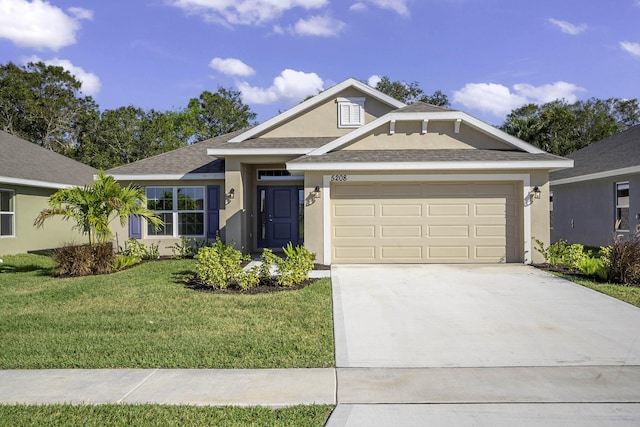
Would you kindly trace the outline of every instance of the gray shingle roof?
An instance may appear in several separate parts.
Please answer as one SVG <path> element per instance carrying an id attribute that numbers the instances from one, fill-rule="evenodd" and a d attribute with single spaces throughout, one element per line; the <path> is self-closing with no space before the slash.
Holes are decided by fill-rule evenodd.
<path id="1" fill-rule="evenodd" d="M 28 180 L 42 181 L 55 184 L 76 185 L 90 184 L 93 180 L 93 175 L 97 173 L 96 169 L 54 152 L 3 131 L 0 131 L 0 176 L 0 183 L 3 177 Z"/>
<path id="2" fill-rule="evenodd" d="M 224 172 L 224 161 L 207 155 L 207 149 L 219 145 L 247 130 L 241 130 L 206 140 L 184 147 L 141 160 L 125 165 L 110 169 L 105 173 L 115 175 L 122 174 L 131 175 L 176 174 L 199 173 L 217 173 Z"/>
<path id="3" fill-rule="evenodd" d="M 273 148 L 317 148 L 330 142 L 336 139 L 335 137 L 283 137 L 279 138 L 257 138 L 235 143 L 231 143 L 224 141 L 220 142 L 209 148 L 215 148 L 230 149 L 234 148 L 241 149 L 264 148 L 268 149 Z"/>
<path id="4" fill-rule="evenodd" d="M 318 156 L 303 156 L 288 163 L 330 163 L 353 162 L 357 163 L 372 162 L 419 162 L 484 161 L 521 161 L 564 160 L 561 157 L 546 153 L 539 154 L 516 151 L 490 150 L 464 149 L 436 149 L 432 150 L 404 150 L 400 151 L 392 150 L 345 150 L 333 152 Z"/>
<path id="5" fill-rule="evenodd" d="M 414 113 L 419 112 L 437 112 L 458 111 L 451 109 L 430 104 L 418 101 L 405 107 L 395 110 L 395 112 L 410 112 Z"/>
<path id="6" fill-rule="evenodd" d="M 640 166 L 640 125 L 637 125 L 622 132 L 600 141 L 593 143 L 588 146 L 566 156 L 567 157 L 574 160 L 574 168 L 562 170 L 551 173 L 550 180 L 556 180 L 574 177 L 624 168 L 636 166 Z"/>

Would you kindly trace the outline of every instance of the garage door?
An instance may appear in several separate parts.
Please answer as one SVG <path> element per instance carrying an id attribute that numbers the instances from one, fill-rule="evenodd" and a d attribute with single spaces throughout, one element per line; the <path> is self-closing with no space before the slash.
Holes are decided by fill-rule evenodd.
<path id="1" fill-rule="evenodd" d="M 332 263 L 481 263 L 522 262 L 521 225 L 521 215 L 518 208 L 518 184 L 509 182 L 457 183 L 334 183 L 331 188 L 332 236 Z"/>

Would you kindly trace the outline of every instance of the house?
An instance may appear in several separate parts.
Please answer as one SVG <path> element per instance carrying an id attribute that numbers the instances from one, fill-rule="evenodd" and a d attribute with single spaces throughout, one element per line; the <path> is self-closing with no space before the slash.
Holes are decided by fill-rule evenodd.
<path id="1" fill-rule="evenodd" d="M 87 238 L 72 228 L 75 223 L 63 221 L 59 218 L 53 218 L 42 228 L 38 229 L 33 226 L 33 221 L 42 210 L 48 208 L 48 198 L 58 189 L 92 183 L 95 169 L 3 131 L 0 131 L 0 150 L 3 154 L 0 158 L 0 255 L 14 254 L 59 247 L 67 243 L 84 242 Z"/>
<path id="2" fill-rule="evenodd" d="M 146 188 L 149 206 L 162 216 L 166 226 L 157 232 L 135 218 L 129 224 L 128 235 L 149 242 L 161 242 L 161 248 L 183 236 L 212 239 L 218 234 L 248 252 L 302 243 L 316 255 L 319 263 L 470 263 L 531 262 L 538 255 L 531 250 L 533 237 L 549 242 L 548 171 L 571 166 L 572 161 L 544 152 L 465 113 L 422 103 L 408 106 L 356 80 L 349 79 L 254 127 L 106 171 L 124 183 L 134 182 Z"/>
<path id="3" fill-rule="evenodd" d="M 640 222 L 640 124 L 622 132 L 583 148 L 567 156 L 574 160 L 575 168 L 551 172 L 551 183 L 553 194 L 553 227 L 551 233 L 552 241 L 563 239 L 573 243 L 579 243 L 591 246 L 605 246 L 611 244 L 616 234 L 626 236 L 639 230 Z"/>

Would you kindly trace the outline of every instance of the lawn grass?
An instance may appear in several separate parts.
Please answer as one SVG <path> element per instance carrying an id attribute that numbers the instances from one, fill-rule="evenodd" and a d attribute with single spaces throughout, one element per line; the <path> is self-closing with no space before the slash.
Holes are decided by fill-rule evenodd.
<path id="1" fill-rule="evenodd" d="M 553 273 L 559 276 L 578 284 L 626 302 L 635 306 L 640 307 L 640 287 L 619 285 L 621 284 L 601 283 L 584 278 L 560 273 Z"/>
<path id="2" fill-rule="evenodd" d="M 266 294 L 244 295 L 202 293 L 185 288 L 183 278 L 194 271 L 195 262 L 191 260 L 173 260 L 144 263 L 128 270 L 109 275 L 75 278 L 53 278 L 49 273 L 54 264 L 47 256 L 29 254 L 5 257 L 0 269 L 0 369 L 34 368 L 263 368 L 334 367 L 331 295 L 330 279 L 324 279 L 299 290 Z"/>
<path id="3" fill-rule="evenodd" d="M 334 406 L 326 405 L 296 406 L 279 409 L 260 407 L 243 408 L 237 407 L 198 407 L 194 406 L 144 405 L 66 405 L 0 405 L 0 426 L 103 426 L 197 426 L 324 426 Z"/>

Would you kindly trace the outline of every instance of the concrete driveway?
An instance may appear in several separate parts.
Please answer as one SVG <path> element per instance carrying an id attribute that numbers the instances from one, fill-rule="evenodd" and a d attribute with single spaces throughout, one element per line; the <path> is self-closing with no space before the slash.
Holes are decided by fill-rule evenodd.
<path id="1" fill-rule="evenodd" d="M 593 426 L 640 426 L 640 309 L 528 266 L 520 265 L 398 265 L 376 266 L 332 266 L 337 375 L 337 405 L 326 427 L 457 425 L 482 426 L 556 426 L 560 425 Z"/>
<path id="2" fill-rule="evenodd" d="M 550 366 L 640 365 L 640 309 L 525 265 L 392 265 L 382 266 L 347 265 L 332 267 L 337 367 L 495 367 Z"/>

